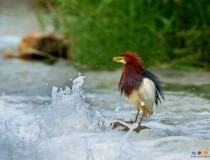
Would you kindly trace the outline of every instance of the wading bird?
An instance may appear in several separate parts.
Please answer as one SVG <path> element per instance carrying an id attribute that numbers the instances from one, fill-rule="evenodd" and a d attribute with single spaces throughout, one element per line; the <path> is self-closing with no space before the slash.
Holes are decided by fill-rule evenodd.
<path id="1" fill-rule="evenodd" d="M 153 108 L 154 102 L 157 106 L 159 101 L 160 103 L 161 101 L 161 97 L 164 101 L 164 95 L 161 82 L 160 82 L 158 77 L 156 75 L 149 71 L 144 69 L 142 60 L 141 59 L 137 54 L 127 51 L 123 53 L 118 57 L 115 57 L 111 58 L 111 61 L 118 62 L 120 62 L 124 64 L 122 71 L 122 74 L 119 83 L 119 88 L 120 92 L 124 94 L 130 103 L 131 103 L 137 107 L 137 112 L 135 120 L 136 123 L 137 121 L 140 110 L 142 110 L 142 116 L 139 122 L 139 126 L 141 126 L 141 124 L 143 117 L 147 117 L 149 115 L 153 114 Z"/>

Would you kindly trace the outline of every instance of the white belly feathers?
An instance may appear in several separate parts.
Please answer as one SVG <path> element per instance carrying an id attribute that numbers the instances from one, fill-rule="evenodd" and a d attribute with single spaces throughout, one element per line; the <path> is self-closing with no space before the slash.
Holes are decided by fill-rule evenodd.
<path id="1" fill-rule="evenodd" d="M 139 108 L 141 109 L 141 108 L 145 106 L 149 111 L 150 116 L 153 112 L 153 107 L 155 100 L 155 85 L 153 81 L 147 78 L 143 78 L 142 84 L 140 86 L 138 90 L 137 89 L 132 91 L 131 95 L 127 98 L 129 102 L 133 104 Z"/>

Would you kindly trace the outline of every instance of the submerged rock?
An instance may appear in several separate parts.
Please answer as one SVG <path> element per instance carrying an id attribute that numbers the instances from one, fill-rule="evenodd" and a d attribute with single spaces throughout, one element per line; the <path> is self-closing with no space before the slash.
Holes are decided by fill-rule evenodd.
<path id="1" fill-rule="evenodd" d="M 137 125 L 137 128 L 135 125 L 133 129 L 132 127 L 133 124 L 134 126 L 135 122 L 133 121 L 123 121 L 126 123 L 119 122 L 115 122 L 113 126 L 113 130 L 114 129 L 118 127 L 121 127 L 122 129 L 122 131 L 126 131 L 127 132 L 131 129 L 132 129 L 136 132 L 139 133 L 141 130 L 146 129 L 151 129 L 149 127 L 145 126 L 141 126 Z M 126 124 L 127 122 L 127 126 Z"/>

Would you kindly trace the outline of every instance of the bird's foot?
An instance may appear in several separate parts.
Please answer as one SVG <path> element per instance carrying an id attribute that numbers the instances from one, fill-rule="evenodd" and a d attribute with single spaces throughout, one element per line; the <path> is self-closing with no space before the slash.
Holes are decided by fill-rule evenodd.
<path id="1" fill-rule="evenodd" d="M 138 127 L 133 130 L 136 131 L 138 134 L 141 130 L 146 129 L 151 129 L 149 127 L 145 126 L 141 126 L 139 125 Z"/>
<path id="2" fill-rule="evenodd" d="M 131 129 L 129 127 L 125 125 L 120 122 L 115 122 L 113 126 L 113 130 L 114 129 L 120 126 L 121 127 L 123 128 L 122 131 L 127 131 L 127 132 Z M 151 129 L 149 127 L 138 125 L 139 126 L 135 128 L 134 131 L 138 133 L 142 130 L 145 129 Z M 137 123 L 134 121 L 124 121 L 125 123 L 132 124 Z"/>

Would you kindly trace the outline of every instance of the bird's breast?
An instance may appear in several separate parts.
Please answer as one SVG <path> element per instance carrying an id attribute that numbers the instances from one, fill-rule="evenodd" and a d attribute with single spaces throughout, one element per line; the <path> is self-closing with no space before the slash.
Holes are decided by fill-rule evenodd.
<path id="1" fill-rule="evenodd" d="M 128 97 L 127 95 L 127 100 L 131 103 L 140 108 L 144 106 L 148 108 L 152 114 L 153 107 L 155 100 L 155 86 L 154 82 L 147 78 L 143 78 L 142 84 L 138 87 L 140 88 L 134 89 L 132 90 L 130 95 Z"/>
<path id="2" fill-rule="evenodd" d="M 124 72 L 123 73 L 120 80 L 119 85 L 119 87 L 120 91 L 126 95 L 126 97 L 130 96 L 131 92 L 136 89 L 138 89 L 141 84 L 143 79 L 142 75 L 135 72 L 133 74 L 133 71 L 128 72 L 128 71 Z"/>

